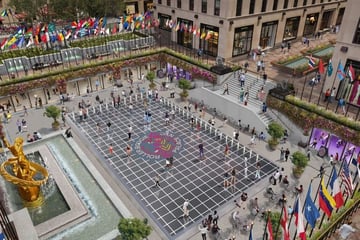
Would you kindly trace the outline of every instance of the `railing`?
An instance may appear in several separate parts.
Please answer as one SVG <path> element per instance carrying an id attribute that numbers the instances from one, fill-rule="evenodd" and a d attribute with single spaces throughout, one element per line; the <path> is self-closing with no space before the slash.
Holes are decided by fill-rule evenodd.
<path id="1" fill-rule="evenodd" d="M 324 229 L 321 233 L 315 234 L 316 235 L 310 239 L 314 240 L 325 240 L 334 235 L 335 231 L 343 225 L 343 224 L 348 222 L 348 221 L 351 217 L 360 207 L 360 198 L 357 198 L 353 204 L 347 209 L 343 212 L 335 219 L 329 223 L 325 230 Z"/>

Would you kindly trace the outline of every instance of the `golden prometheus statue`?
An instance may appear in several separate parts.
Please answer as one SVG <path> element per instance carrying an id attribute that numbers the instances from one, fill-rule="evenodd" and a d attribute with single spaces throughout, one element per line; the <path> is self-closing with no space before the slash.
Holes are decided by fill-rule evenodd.
<path id="1" fill-rule="evenodd" d="M 37 163 L 31 162 L 27 159 L 23 151 L 23 138 L 19 137 L 15 139 L 14 145 L 11 146 L 9 142 L 8 142 L 3 135 L 2 139 L 4 146 L 8 148 L 13 156 L 6 161 L 1 164 L 0 169 L 0 173 L 7 181 L 12 183 L 16 185 L 18 189 L 19 194 L 23 200 L 30 203 L 38 200 L 40 195 L 40 186 L 46 182 L 49 175 L 47 170 L 43 167 Z"/>

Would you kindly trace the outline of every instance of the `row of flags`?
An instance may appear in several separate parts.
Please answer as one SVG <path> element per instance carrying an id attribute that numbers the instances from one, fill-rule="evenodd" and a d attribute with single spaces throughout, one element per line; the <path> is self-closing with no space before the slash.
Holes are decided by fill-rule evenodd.
<path id="1" fill-rule="evenodd" d="M 351 63 L 350 64 L 346 75 L 345 70 L 343 64 L 340 62 L 339 62 L 337 70 L 337 77 L 340 81 L 344 80 L 347 75 L 349 77 L 351 82 L 353 82 L 355 79 L 355 71 Z M 325 68 L 322 59 L 319 59 L 318 68 L 319 73 L 322 74 L 325 72 Z M 308 64 L 309 68 L 313 69 L 314 68 L 316 67 L 316 63 L 315 59 L 311 56 L 309 58 Z M 328 64 L 327 71 L 327 75 L 330 76 L 332 75 L 333 71 L 333 67 L 331 59 L 330 59 Z"/>
<path id="2" fill-rule="evenodd" d="M 0 46 L 2 50 L 27 47 L 41 43 L 49 43 L 61 42 L 70 39 L 75 39 L 91 35 L 108 35 L 115 34 L 122 31 L 131 31 L 142 28 L 150 28 L 154 26 L 158 26 L 159 20 L 151 18 L 152 14 L 150 11 L 143 14 L 134 14 L 127 16 L 125 15 L 119 19 L 119 23 L 114 24 L 111 30 L 108 26 L 106 17 L 96 18 L 90 18 L 72 22 L 68 28 L 57 29 L 54 23 L 43 24 L 43 23 L 26 28 L 23 26 L 19 26 L 15 31 L 15 32 L 1 42 Z M 8 14 L 8 10 L 4 9 L 1 14 Z"/>
<path id="3" fill-rule="evenodd" d="M 341 179 L 342 183 L 344 186 L 344 192 L 349 199 L 352 196 L 354 189 L 353 183 L 348 164 L 344 161 L 340 169 L 340 174 L 338 175 L 334 166 L 331 176 L 328 183 L 331 189 L 331 193 L 327 190 L 327 186 L 325 185 L 323 177 L 321 179 L 318 194 L 318 208 L 315 204 L 311 197 L 312 187 L 310 183 L 305 199 L 304 205 L 302 205 L 300 195 L 296 198 L 293 209 L 293 215 L 295 216 L 296 234 L 301 240 L 307 240 L 306 229 L 304 222 L 304 218 L 311 227 L 311 228 L 315 228 L 317 220 L 320 218 L 320 210 L 322 210 L 327 217 L 330 218 L 334 209 L 338 209 L 346 204 L 341 189 L 341 185 L 339 180 Z M 279 223 L 282 229 L 283 240 L 290 240 L 288 212 L 285 203 L 282 208 L 280 219 Z M 264 231 L 267 232 L 268 240 L 275 240 L 269 213 Z M 358 175 L 360 178 L 360 162 L 356 163 L 358 171 Z M 251 227 L 249 239 L 252 239 L 252 227 Z"/>
<path id="4" fill-rule="evenodd" d="M 170 19 L 167 19 L 164 26 L 177 32 L 178 31 L 186 32 L 193 35 L 198 37 L 201 39 L 209 40 L 214 34 L 214 31 L 208 30 L 204 30 L 206 29 L 201 30 L 199 26 L 198 28 L 196 25 L 193 26 L 186 23 L 180 21 L 176 22 Z"/>

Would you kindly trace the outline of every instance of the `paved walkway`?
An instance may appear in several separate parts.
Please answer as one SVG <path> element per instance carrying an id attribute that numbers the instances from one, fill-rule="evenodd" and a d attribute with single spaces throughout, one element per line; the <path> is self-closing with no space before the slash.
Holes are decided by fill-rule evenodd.
<path id="1" fill-rule="evenodd" d="M 271 151 L 268 147 L 267 143 L 262 141 L 257 141 L 253 149 L 255 153 L 265 156 L 281 168 L 284 168 L 285 175 L 288 175 L 290 182 L 290 187 L 286 188 L 279 184 L 273 187 L 279 197 L 283 192 L 287 194 L 289 206 L 293 204 L 295 197 L 291 195 L 293 187 L 300 185 L 308 186 L 312 177 L 317 175 L 320 165 L 329 166 L 327 160 L 316 157 L 315 153 L 312 154 L 310 163 L 300 179 L 296 179 L 292 177 L 292 166 L 291 162 L 279 161 L 280 155 L 279 150 Z M 241 232 L 233 227 L 230 220 L 231 216 L 234 211 L 240 211 L 241 214 L 254 222 L 254 239 L 262 239 L 262 235 L 264 226 L 264 222 L 261 218 L 252 216 L 248 205 L 249 201 L 240 208 L 231 202 L 227 207 L 218 210 L 220 218 L 219 223 L 222 232 L 228 236 L 234 235 L 239 239 L 243 239 L 249 234 L 245 232 Z M 43 109 L 30 109 L 28 116 L 24 117 L 22 112 L 15 113 L 10 123 L 6 124 L 5 130 L 11 141 L 17 136 L 22 135 L 26 139 L 26 133 L 17 134 L 16 120 L 24 118 L 28 121 L 28 132 L 38 131 L 45 135 L 54 132 L 51 128 L 51 120 L 43 116 Z M 264 179 L 247 191 L 250 199 L 257 197 L 261 208 L 276 211 L 281 211 L 277 204 L 269 199 L 264 193 L 265 190 L 269 185 L 268 179 Z M 289 148 L 291 153 L 299 150 L 304 152 L 304 149 L 298 148 L 296 139 L 291 136 L 290 141 L 278 147 Z M 85 97 L 95 104 L 95 97 L 98 93 L 101 99 L 109 98 L 111 89 L 107 89 L 97 93 L 93 93 Z M 80 96 L 69 102 L 65 102 L 65 107 L 70 111 L 76 111 L 78 102 L 85 98 Z M 284 76 L 271 67 L 267 67 L 267 71 L 270 79 L 282 79 Z M 187 238 L 193 240 L 202 238 L 197 228 L 188 229 Z M 239 140 L 241 144 L 246 145 L 250 142 L 250 136 L 244 132 L 240 132 Z M 232 136 L 234 129 L 230 126 L 226 125 L 221 127 L 221 131 Z M 315 193 L 319 179 L 313 180 L 313 188 L 312 197 L 315 198 Z M 180 106 L 186 106 L 187 102 L 181 102 L 177 96 L 173 101 Z M 159 236 L 155 230 L 148 239 L 158 240 Z M 265 59 L 275 58 L 277 50 L 273 50 L 273 56 L 270 51 Z M 160 91 L 160 96 L 169 97 L 169 91 Z M 216 122 L 216 127 L 220 127 L 223 123 L 219 118 Z M 295 230 L 293 223 L 290 228 L 292 235 Z M 353 222 L 360 222 L 360 217 L 355 217 Z M 131 205 L 131 200 L 126 199 L 127 205 Z M 330 175 L 330 168 L 326 168 L 326 173 Z M 292 49 L 298 49 L 295 42 Z M 190 90 L 190 97 L 194 97 L 199 98 L 199 96 L 193 96 Z M 206 113 L 205 119 L 210 117 L 209 113 Z M 322 40 L 317 41 L 326 41 L 326 34 Z M 250 63 L 250 68 L 254 67 L 253 63 Z M 301 199 L 304 200 L 304 195 Z"/>

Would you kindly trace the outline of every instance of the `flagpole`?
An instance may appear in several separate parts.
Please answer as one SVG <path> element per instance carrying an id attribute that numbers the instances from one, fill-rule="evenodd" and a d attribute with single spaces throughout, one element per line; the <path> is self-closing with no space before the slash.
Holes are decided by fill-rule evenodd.
<path id="1" fill-rule="evenodd" d="M 307 75 L 309 74 L 306 73 L 304 82 L 302 90 L 300 99 L 302 100 L 304 91 L 305 89 L 306 84 L 307 80 Z"/>
<path id="2" fill-rule="evenodd" d="M 331 92 L 334 87 L 337 76 L 337 72 L 339 69 L 339 65 L 340 67 L 341 60 L 340 60 L 337 67 L 336 74 L 334 74 L 334 78 L 331 89 L 330 90 Z M 328 100 L 326 105 L 326 109 L 325 107 L 326 111 L 328 108 L 330 98 L 331 100 L 331 95 L 329 100 L 328 98 Z"/>
<path id="3" fill-rule="evenodd" d="M 318 100 L 317 105 L 319 105 L 321 98 L 322 93 L 324 92 L 324 88 L 327 76 L 327 72 L 326 72 L 322 83 L 321 92 L 320 92 Z"/>
<path id="4" fill-rule="evenodd" d="M 267 220 L 265 224 L 264 232 L 263 235 L 263 239 L 267 239 L 267 233 L 266 235 L 267 231 L 268 220 L 270 217 L 271 211 L 270 210 L 266 211 L 268 212 L 267 219 L 266 217 Z"/>
<path id="5" fill-rule="evenodd" d="M 283 217 L 284 208 L 286 204 L 283 202 L 282 205 L 281 211 L 279 219 L 279 221 L 274 237 L 273 235 L 274 239 L 278 239 L 278 233 L 281 223 L 282 215 Z"/>
<path id="6" fill-rule="evenodd" d="M 314 204 L 317 199 L 321 185 L 321 182 L 323 178 L 323 176 L 321 176 L 321 180 L 320 180 L 316 194 L 314 200 L 313 200 L 314 202 Z M 330 174 L 329 180 L 328 181 L 328 185 L 329 183 L 334 170 L 336 171 L 335 167 L 334 165 Z M 310 232 L 309 236 L 310 238 L 313 232 L 314 228 L 312 228 Z M 307 222 L 305 229 L 305 231 L 306 231 L 308 224 Z M 320 207 L 318 207 L 318 212 L 320 209 Z M 323 216 L 324 218 L 324 215 Z"/>

